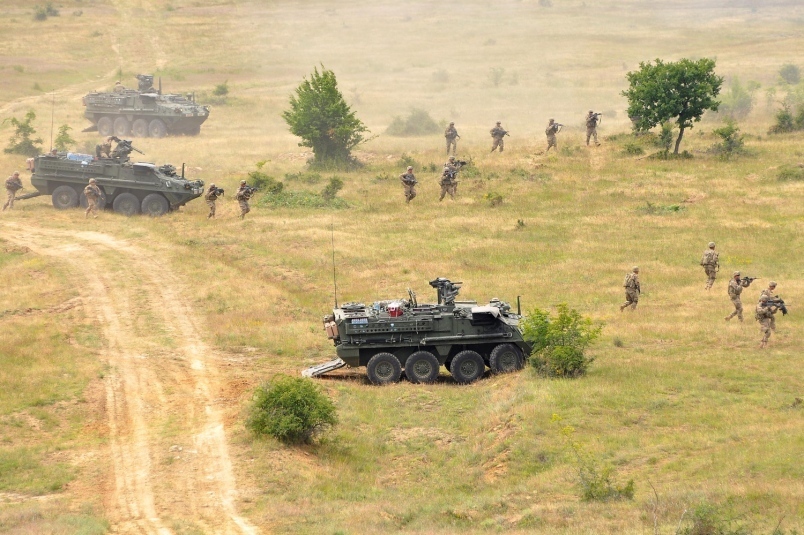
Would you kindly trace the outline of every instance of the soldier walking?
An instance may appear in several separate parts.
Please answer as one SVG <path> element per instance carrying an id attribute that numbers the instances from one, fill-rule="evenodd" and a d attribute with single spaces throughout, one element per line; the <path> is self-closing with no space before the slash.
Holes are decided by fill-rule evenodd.
<path id="1" fill-rule="evenodd" d="M 728 286 L 728 294 L 735 308 L 735 310 L 729 315 L 724 318 L 728 322 L 732 317 L 737 316 L 739 321 L 743 322 L 743 307 L 741 301 L 741 294 L 744 288 L 749 287 L 752 281 L 747 279 L 740 279 L 740 272 L 735 270 L 733 277 Z"/>
<path id="2" fill-rule="evenodd" d="M 446 152 L 448 156 L 450 152 L 450 148 L 452 148 L 452 154 L 455 155 L 457 146 L 456 139 L 461 139 L 454 125 L 454 122 L 450 122 L 448 127 L 446 129 L 444 134 L 446 141 Z"/>
<path id="3" fill-rule="evenodd" d="M 589 110 L 589 112 L 586 118 L 586 145 L 589 146 L 590 139 L 593 138 L 596 146 L 599 146 L 598 138 L 596 128 L 599 122 L 599 117 L 603 114 L 599 113 L 595 113 L 593 110 Z"/>
<path id="4" fill-rule="evenodd" d="M 235 197 L 238 202 L 241 211 L 240 216 L 240 220 L 244 219 L 245 215 L 250 212 L 249 200 L 256 190 L 248 185 L 245 180 L 241 180 L 240 185 L 236 193 Z"/>
<path id="5" fill-rule="evenodd" d="M 545 133 L 547 137 L 547 148 L 545 152 L 549 152 L 550 148 L 555 148 L 557 151 L 557 140 L 556 135 L 560 130 L 563 125 L 555 122 L 553 118 L 551 118 L 546 129 Z"/>
<path id="6" fill-rule="evenodd" d="M 415 187 L 417 183 L 417 180 L 413 172 L 414 168 L 412 166 L 408 166 L 406 172 L 400 175 L 399 177 L 404 187 L 404 195 L 406 200 L 406 204 L 410 202 L 417 195 Z"/>
<path id="7" fill-rule="evenodd" d="M 765 348 L 771 335 L 771 331 L 775 329 L 775 321 L 774 314 L 780 309 L 775 305 L 769 304 L 770 299 L 768 295 L 763 294 L 760 298 L 759 302 L 756 307 L 755 319 L 760 323 L 760 329 L 763 335 L 759 348 Z"/>
<path id="8" fill-rule="evenodd" d="M 711 241 L 708 245 L 708 249 L 704 251 L 700 264 L 704 269 L 708 279 L 705 289 L 708 290 L 712 287 L 716 278 L 716 275 L 719 270 L 719 263 L 718 259 L 719 253 L 715 251 L 715 243 Z"/>
<path id="9" fill-rule="evenodd" d="M 454 200 L 457 189 L 457 185 L 458 183 L 456 179 L 460 166 L 456 164 L 454 156 L 450 156 L 447 162 L 445 163 L 443 172 L 440 181 L 441 190 L 439 202 L 443 200 L 446 194 L 449 194 L 452 200 Z"/>
<path id="10" fill-rule="evenodd" d="M 762 296 L 767 296 L 769 300 L 778 299 L 778 295 L 773 294 L 776 290 L 777 284 L 775 281 L 770 281 L 768 287 L 761 292 L 760 297 L 760 303 Z M 770 318 L 770 328 L 773 332 L 776 330 L 775 317 L 772 315 Z"/>
<path id="11" fill-rule="evenodd" d="M 5 182 L 5 186 L 7 194 L 7 200 L 2 209 L 4 211 L 7 209 L 13 209 L 13 207 L 17 191 L 24 188 L 23 187 L 19 174 L 20 173 L 15 171 L 12 175 L 7 178 Z"/>
<path id="12" fill-rule="evenodd" d="M 215 218 L 216 207 L 216 203 L 218 196 L 223 194 L 223 190 L 218 189 L 214 183 L 209 185 L 209 187 L 204 197 L 207 204 L 210 210 L 208 215 L 208 219 Z"/>
<path id="13" fill-rule="evenodd" d="M 638 304 L 639 297 L 641 290 L 639 279 L 639 267 L 633 267 L 631 272 L 626 275 L 623 286 L 625 289 L 625 296 L 626 300 L 620 307 L 621 312 L 626 308 L 630 306 L 632 310 L 635 310 Z"/>
<path id="14" fill-rule="evenodd" d="M 502 122 L 498 121 L 493 129 L 490 130 L 490 133 L 493 139 L 493 145 L 490 152 L 494 152 L 498 147 L 501 154 L 504 149 L 504 137 L 509 133 L 501 127 L 501 123 Z"/>
<path id="15" fill-rule="evenodd" d="M 101 190 L 97 185 L 96 179 L 90 178 L 88 183 L 83 192 L 87 200 L 87 207 L 85 213 L 85 218 L 88 218 L 89 214 L 93 213 L 93 218 L 97 218 L 97 204 L 102 194 Z"/>

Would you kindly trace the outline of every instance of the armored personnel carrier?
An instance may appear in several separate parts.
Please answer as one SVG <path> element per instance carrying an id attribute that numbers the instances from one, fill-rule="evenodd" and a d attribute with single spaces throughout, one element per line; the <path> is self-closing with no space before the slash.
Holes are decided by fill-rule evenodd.
<path id="1" fill-rule="evenodd" d="M 338 359 L 303 371 L 304 376 L 315 376 L 347 365 L 351 367 L 365 366 L 369 380 L 375 384 L 387 384 L 399 381 L 403 371 L 409 381 L 416 383 L 433 383 L 437 378 L 442 364 L 458 383 L 471 383 L 482 377 L 487 366 L 494 373 L 505 373 L 520 370 L 532 348 L 523 338 L 519 329 L 520 313 L 512 313 L 510 305 L 497 299 L 481 305 L 473 301 L 455 301 L 462 284 L 441 277 L 428 283 L 437 290 L 437 304 L 418 304 L 414 291 L 410 290 L 408 299 L 375 302 L 368 306 L 362 303 L 346 303 L 322 319 L 328 338 L 334 342 Z"/>
<path id="2" fill-rule="evenodd" d="M 120 140 L 109 158 L 96 158 L 90 155 L 68 153 L 41 155 L 28 162 L 32 170 L 31 183 L 37 191 L 20 197 L 24 199 L 44 195 L 51 195 L 53 206 L 59 209 L 66 209 L 88 205 L 83 191 L 90 178 L 95 178 L 102 193 L 97 205 L 100 210 L 109 205 L 116 212 L 129 216 L 142 212 L 151 216 L 160 216 L 202 195 L 204 183 L 200 180 L 192 181 L 185 179 L 183 165 L 180 175 L 172 164 L 158 166 L 152 163 L 130 163 L 129 154 L 136 150 L 129 140 Z"/>
<path id="3" fill-rule="evenodd" d="M 198 135 L 201 125 L 209 117 L 209 106 L 196 105 L 194 95 L 162 94 L 160 81 L 158 90 L 153 87 L 154 76 L 141 74 L 136 77 L 138 81 L 138 90 L 128 89 L 118 84 L 113 92 L 92 92 L 83 97 L 83 103 L 86 108 L 84 115 L 94 124 L 84 131 L 97 130 L 103 136 L 115 135 L 120 138 L 135 137 L 153 137 L 160 138 L 170 134 Z"/>

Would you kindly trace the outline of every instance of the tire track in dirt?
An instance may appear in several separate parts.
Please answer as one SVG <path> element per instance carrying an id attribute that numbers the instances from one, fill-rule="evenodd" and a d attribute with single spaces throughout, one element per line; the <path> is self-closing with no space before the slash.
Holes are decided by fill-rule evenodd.
<path id="1" fill-rule="evenodd" d="M 216 407 L 216 394 L 223 382 L 218 371 L 218 357 L 203 341 L 200 326 L 183 294 L 183 283 L 154 253 L 100 232 L 70 232 L 6 223 L 8 239 L 30 248 L 34 253 L 59 258 L 84 277 L 76 281 L 88 313 L 95 318 L 105 339 L 104 356 L 110 367 L 105 379 L 109 434 L 109 453 L 114 473 L 109 488 L 104 490 L 107 512 L 116 532 L 149 535 L 170 535 L 175 525 L 194 526 L 205 532 L 229 534 L 255 534 L 259 531 L 236 512 L 237 491 L 220 408 Z"/>

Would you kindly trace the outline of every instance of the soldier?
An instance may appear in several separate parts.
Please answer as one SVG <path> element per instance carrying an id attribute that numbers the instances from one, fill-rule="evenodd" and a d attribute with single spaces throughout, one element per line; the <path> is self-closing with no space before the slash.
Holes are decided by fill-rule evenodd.
<path id="1" fill-rule="evenodd" d="M 731 314 L 725 317 L 725 321 L 729 321 L 732 317 L 737 316 L 740 321 L 743 322 L 743 308 L 740 296 L 744 288 L 750 286 L 751 281 L 745 280 L 746 279 L 740 280 L 740 271 L 735 271 L 733 274 L 733 279 L 729 282 L 728 289 L 728 294 L 731 300 L 734 305 L 735 309 Z"/>
<path id="2" fill-rule="evenodd" d="M 121 93 L 125 91 L 127 89 L 120 83 L 122 82 L 118 80 L 115 84 L 113 91 L 115 93 Z"/>
<path id="3" fill-rule="evenodd" d="M 446 194 L 448 193 L 453 201 L 457 190 L 457 182 L 456 177 L 460 167 L 456 164 L 454 156 L 450 156 L 447 162 L 445 163 L 443 172 L 440 181 L 441 191 L 439 201 L 442 201 Z"/>
<path id="4" fill-rule="evenodd" d="M 586 117 L 586 145 L 589 146 L 590 139 L 593 138 L 596 146 L 600 145 L 597 134 L 596 129 L 599 119 L 600 113 L 596 113 L 592 110 L 588 110 L 590 111 Z"/>
<path id="5" fill-rule="evenodd" d="M 457 146 L 456 139 L 460 139 L 460 137 L 456 129 L 455 130 L 454 122 L 450 122 L 444 134 L 446 141 L 446 152 L 448 156 L 450 152 L 450 148 L 452 148 L 452 154 L 455 155 Z"/>
<path id="6" fill-rule="evenodd" d="M 501 127 L 501 123 L 502 122 L 498 121 L 493 129 L 491 129 L 490 133 L 493 139 L 493 145 L 491 151 L 493 153 L 499 146 L 499 153 L 503 152 L 504 148 L 504 137 L 509 133 Z"/>
<path id="7" fill-rule="evenodd" d="M 626 308 L 630 306 L 632 310 L 636 309 L 641 291 L 639 279 L 639 268 L 635 266 L 632 268 L 632 272 L 626 275 L 623 286 L 625 290 L 626 301 L 620 307 L 621 312 Z"/>
<path id="8" fill-rule="evenodd" d="M 214 183 L 209 185 L 209 187 L 204 197 L 207 204 L 210 209 L 207 219 L 215 217 L 216 207 L 216 201 L 219 195 L 223 195 L 223 191 L 218 189 Z"/>
<path id="9" fill-rule="evenodd" d="M 557 123 L 551 118 L 545 132 L 547 137 L 548 146 L 545 152 L 549 152 L 550 148 L 553 147 L 557 150 L 557 144 L 556 135 L 560 130 L 562 125 Z"/>
<path id="10" fill-rule="evenodd" d="M 704 269 L 708 279 L 705 289 L 708 290 L 712 287 L 719 269 L 719 263 L 718 259 L 719 253 L 715 251 L 715 243 L 711 241 L 708 245 L 708 249 L 704 251 L 700 264 Z"/>
<path id="11" fill-rule="evenodd" d="M 760 298 L 759 302 L 756 307 L 755 319 L 760 322 L 760 330 L 764 334 L 759 347 L 762 348 L 766 347 L 768 341 L 775 326 L 774 321 L 774 315 L 778 310 L 778 306 L 769 305 L 768 302 L 770 298 L 766 295 L 763 294 Z"/>
<path id="12" fill-rule="evenodd" d="M 400 175 L 400 180 L 403 184 L 404 188 L 404 194 L 406 199 L 406 203 L 409 203 L 417 194 L 415 188 L 417 181 L 413 172 L 413 167 L 408 165 L 406 172 Z"/>
<path id="13" fill-rule="evenodd" d="M 768 287 L 761 292 L 760 297 L 760 302 L 762 297 L 763 296 L 767 296 L 769 300 L 779 297 L 773 293 L 776 291 L 777 283 L 774 281 L 770 281 Z M 775 317 L 771 315 L 770 320 L 770 328 L 773 332 L 776 329 L 775 324 Z"/>
<path id="14" fill-rule="evenodd" d="M 256 190 L 248 186 L 245 180 L 241 180 L 239 189 L 237 191 L 235 197 L 239 204 L 241 210 L 240 219 L 244 219 L 245 215 L 250 212 L 249 200 Z"/>
<path id="15" fill-rule="evenodd" d="M 3 206 L 2 210 L 13 209 L 13 205 L 16 197 L 16 192 L 23 188 L 21 180 L 19 177 L 19 172 L 15 171 L 12 175 L 8 177 L 5 183 L 5 187 L 7 192 L 7 202 Z"/>
<path id="16" fill-rule="evenodd" d="M 112 141 L 116 140 L 116 136 L 108 136 L 103 143 L 96 146 L 96 157 L 99 158 L 105 157 L 106 158 L 111 158 L 112 148 Z"/>
<path id="17" fill-rule="evenodd" d="M 88 184 L 84 189 L 83 192 L 87 200 L 87 207 L 85 213 L 85 219 L 92 211 L 94 219 L 97 218 L 97 203 L 103 193 L 97 185 L 96 179 L 90 178 Z"/>

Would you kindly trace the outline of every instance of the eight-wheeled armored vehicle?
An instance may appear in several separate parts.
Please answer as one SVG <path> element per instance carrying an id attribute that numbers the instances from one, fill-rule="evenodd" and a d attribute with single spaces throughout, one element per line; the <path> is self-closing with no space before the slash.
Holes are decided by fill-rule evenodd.
<path id="1" fill-rule="evenodd" d="M 137 75 L 138 90 L 128 89 L 119 84 L 113 92 L 92 92 L 83 97 L 83 103 L 86 108 L 84 115 L 94 124 L 85 131 L 97 130 L 103 136 L 115 135 L 120 138 L 133 137 L 163 137 L 169 134 L 197 135 L 200 131 L 201 125 L 209 116 L 209 107 L 196 104 L 194 95 L 162 94 L 160 81 L 160 89 L 153 88 L 153 75 Z"/>
<path id="2" fill-rule="evenodd" d="M 110 158 L 95 158 L 91 155 L 68 153 L 41 155 L 32 160 L 31 184 L 38 191 L 19 197 L 23 199 L 44 195 L 51 195 L 53 206 L 59 209 L 75 208 L 79 205 L 86 207 L 87 201 L 83 191 L 91 178 L 95 179 L 102 193 L 98 203 L 99 210 L 110 205 L 114 211 L 129 216 L 140 212 L 153 216 L 160 216 L 202 195 L 204 181 L 184 179 L 184 166 L 180 175 L 172 164 L 158 166 L 152 163 L 130 163 L 128 155 L 135 149 L 129 140 L 120 140 Z"/>
<path id="3" fill-rule="evenodd" d="M 488 366 L 494 374 L 520 370 L 532 348 L 523 338 L 519 329 L 520 313 L 512 313 L 510 305 L 495 298 L 487 304 L 480 305 L 473 301 L 455 301 L 462 284 L 441 277 L 428 283 L 437 290 L 438 304 L 422 304 L 417 302 L 415 293 L 410 289 L 408 299 L 375 302 L 368 306 L 362 303 L 347 303 L 333 310 L 332 314 L 324 317 L 323 322 L 328 338 L 334 342 L 338 359 L 303 371 L 304 376 L 315 376 L 346 365 L 351 367 L 366 366 L 369 380 L 375 384 L 386 384 L 399 381 L 403 371 L 409 381 L 416 383 L 432 383 L 438 378 L 440 365 L 444 365 L 458 383 L 470 383 L 480 378 Z"/>

